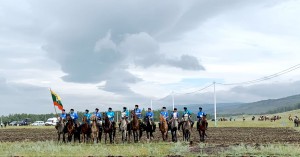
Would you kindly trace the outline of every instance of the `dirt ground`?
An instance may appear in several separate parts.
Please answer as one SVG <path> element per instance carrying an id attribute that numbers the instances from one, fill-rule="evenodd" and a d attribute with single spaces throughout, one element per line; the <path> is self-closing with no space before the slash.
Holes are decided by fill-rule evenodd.
<path id="1" fill-rule="evenodd" d="M 221 127 L 217 128 L 208 128 L 207 133 L 207 137 L 204 144 L 213 145 L 218 145 L 224 147 L 231 145 L 246 144 L 256 144 L 283 143 L 300 144 L 300 133 L 295 130 L 291 128 L 253 128 L 255 127 L 247 128 L 244 127 L 240 128 L 236 127 L 232 127 L 224 128 Z M 36 141 L 57 140 L 57 135 L 55 129 L 39 128 L 24 128 L 18 129 L 15 128 L 11 129 L 0 129 L 0 141 L 3 142 L 31 141 Z M 191 139 L 192 143 L 195 144 L 199 143 L 199 136 L 197 131 L 193 128 Z M 161 135 L 159 131 L 154 132 L 154 139 L 152 142 L 162 141 Z M 119 131 L 117 131 L 115 144 L 121 143 L 121 135 Z M 146 137 L 144 132 L 142 137 L 141 142 L 146 142 Z M 171 142 L 171 136 L 169 132 L 169 137 L 168 141 Z M 178 140 L 182 141 L 182 136 L 180 135 Z"/>

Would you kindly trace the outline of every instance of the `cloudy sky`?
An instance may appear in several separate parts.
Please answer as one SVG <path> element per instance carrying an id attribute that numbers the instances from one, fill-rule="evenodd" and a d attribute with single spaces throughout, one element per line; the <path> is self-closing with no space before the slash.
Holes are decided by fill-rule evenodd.
<path id="1" fill-rule="evenodd" d="M 196 91 L 210 84 L 214 81 L 221 83 L 229 83 L 249 81 L 275 73 L 300 63 L 300 1 L 290 0 L 283 1 L 271 0 L 225 0 L 154 1 L 132 0 L 121 1 L 115 0 L 92 0 L 86 1 L 62 0 L 0 0 L 0 97 L 1 103 L 0 114 L 19 113 L 47 113 L 54 112 L 49 87 L 61 96 L 63 104 L 67 110 L 71 108 L 82 111 L 87 108 L 91 110 L 98 106 L 104 112 L 110 105 L 115 110 L 120 109 L 125 105 L 129 107 L 139 104 L 143 107 L 148 107 L 153 98 L 153 107 L 157 108 L 163 105 L 168 106 L 172 104 L 171 96 L 159 100 L 174 91 L 175 104 L 208 103 L 213 103 L 213 86 L 206 90 L 192 94 L 177 94 Z M 218 102 L 248 102 L 273 98 L 278 98 L 300 93 L 300 69 L 267 81 L 254 84 L 233 86 L 216 85 Z"/>

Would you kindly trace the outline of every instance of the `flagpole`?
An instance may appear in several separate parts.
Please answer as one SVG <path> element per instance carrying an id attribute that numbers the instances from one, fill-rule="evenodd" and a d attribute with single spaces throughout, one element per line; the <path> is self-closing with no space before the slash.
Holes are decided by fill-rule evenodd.
<path id="1" fill-rule="evenodd" d="M 54 104 L 53 102 L 54 111 L 55 109 L 56 116 L 58 119 L 58 115 Z M 52 92 L 51 88 L 49 88 L 51 97 L 52 97 L 52 95 L 51 90 Z"/>

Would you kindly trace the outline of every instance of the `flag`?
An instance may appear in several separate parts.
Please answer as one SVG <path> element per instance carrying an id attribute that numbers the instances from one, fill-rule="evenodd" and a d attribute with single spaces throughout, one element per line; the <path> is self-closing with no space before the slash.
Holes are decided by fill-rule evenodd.
<path id="1" fill-rule="evenodd" d="M 51 95 L 53 100 L 54 106 L 57 106 L 59 110 L 63 110 L 63 106 L 61 102 L 61 98 L 54 92 L 51 90 L 49 91 L 51 91 Z"/>

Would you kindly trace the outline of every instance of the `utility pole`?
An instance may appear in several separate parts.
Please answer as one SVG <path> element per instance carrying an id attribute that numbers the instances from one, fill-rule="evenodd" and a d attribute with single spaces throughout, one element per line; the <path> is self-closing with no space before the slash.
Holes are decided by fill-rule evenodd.
<path id="1" fill-rule="evenodd" d="M 172 97 L 173 109 L 173 111 L 175 107 L 174 100 L 174 91 L 172 91 Z"/>
<path id="2" fill-rule="evenodd" d="M 213 82 L 214 86 L 214 116 L 215 122 L 215 126 L 217 126 L 217 122 L 216 109 L 216 95 L 215 84 L 217 83 Z"/>

